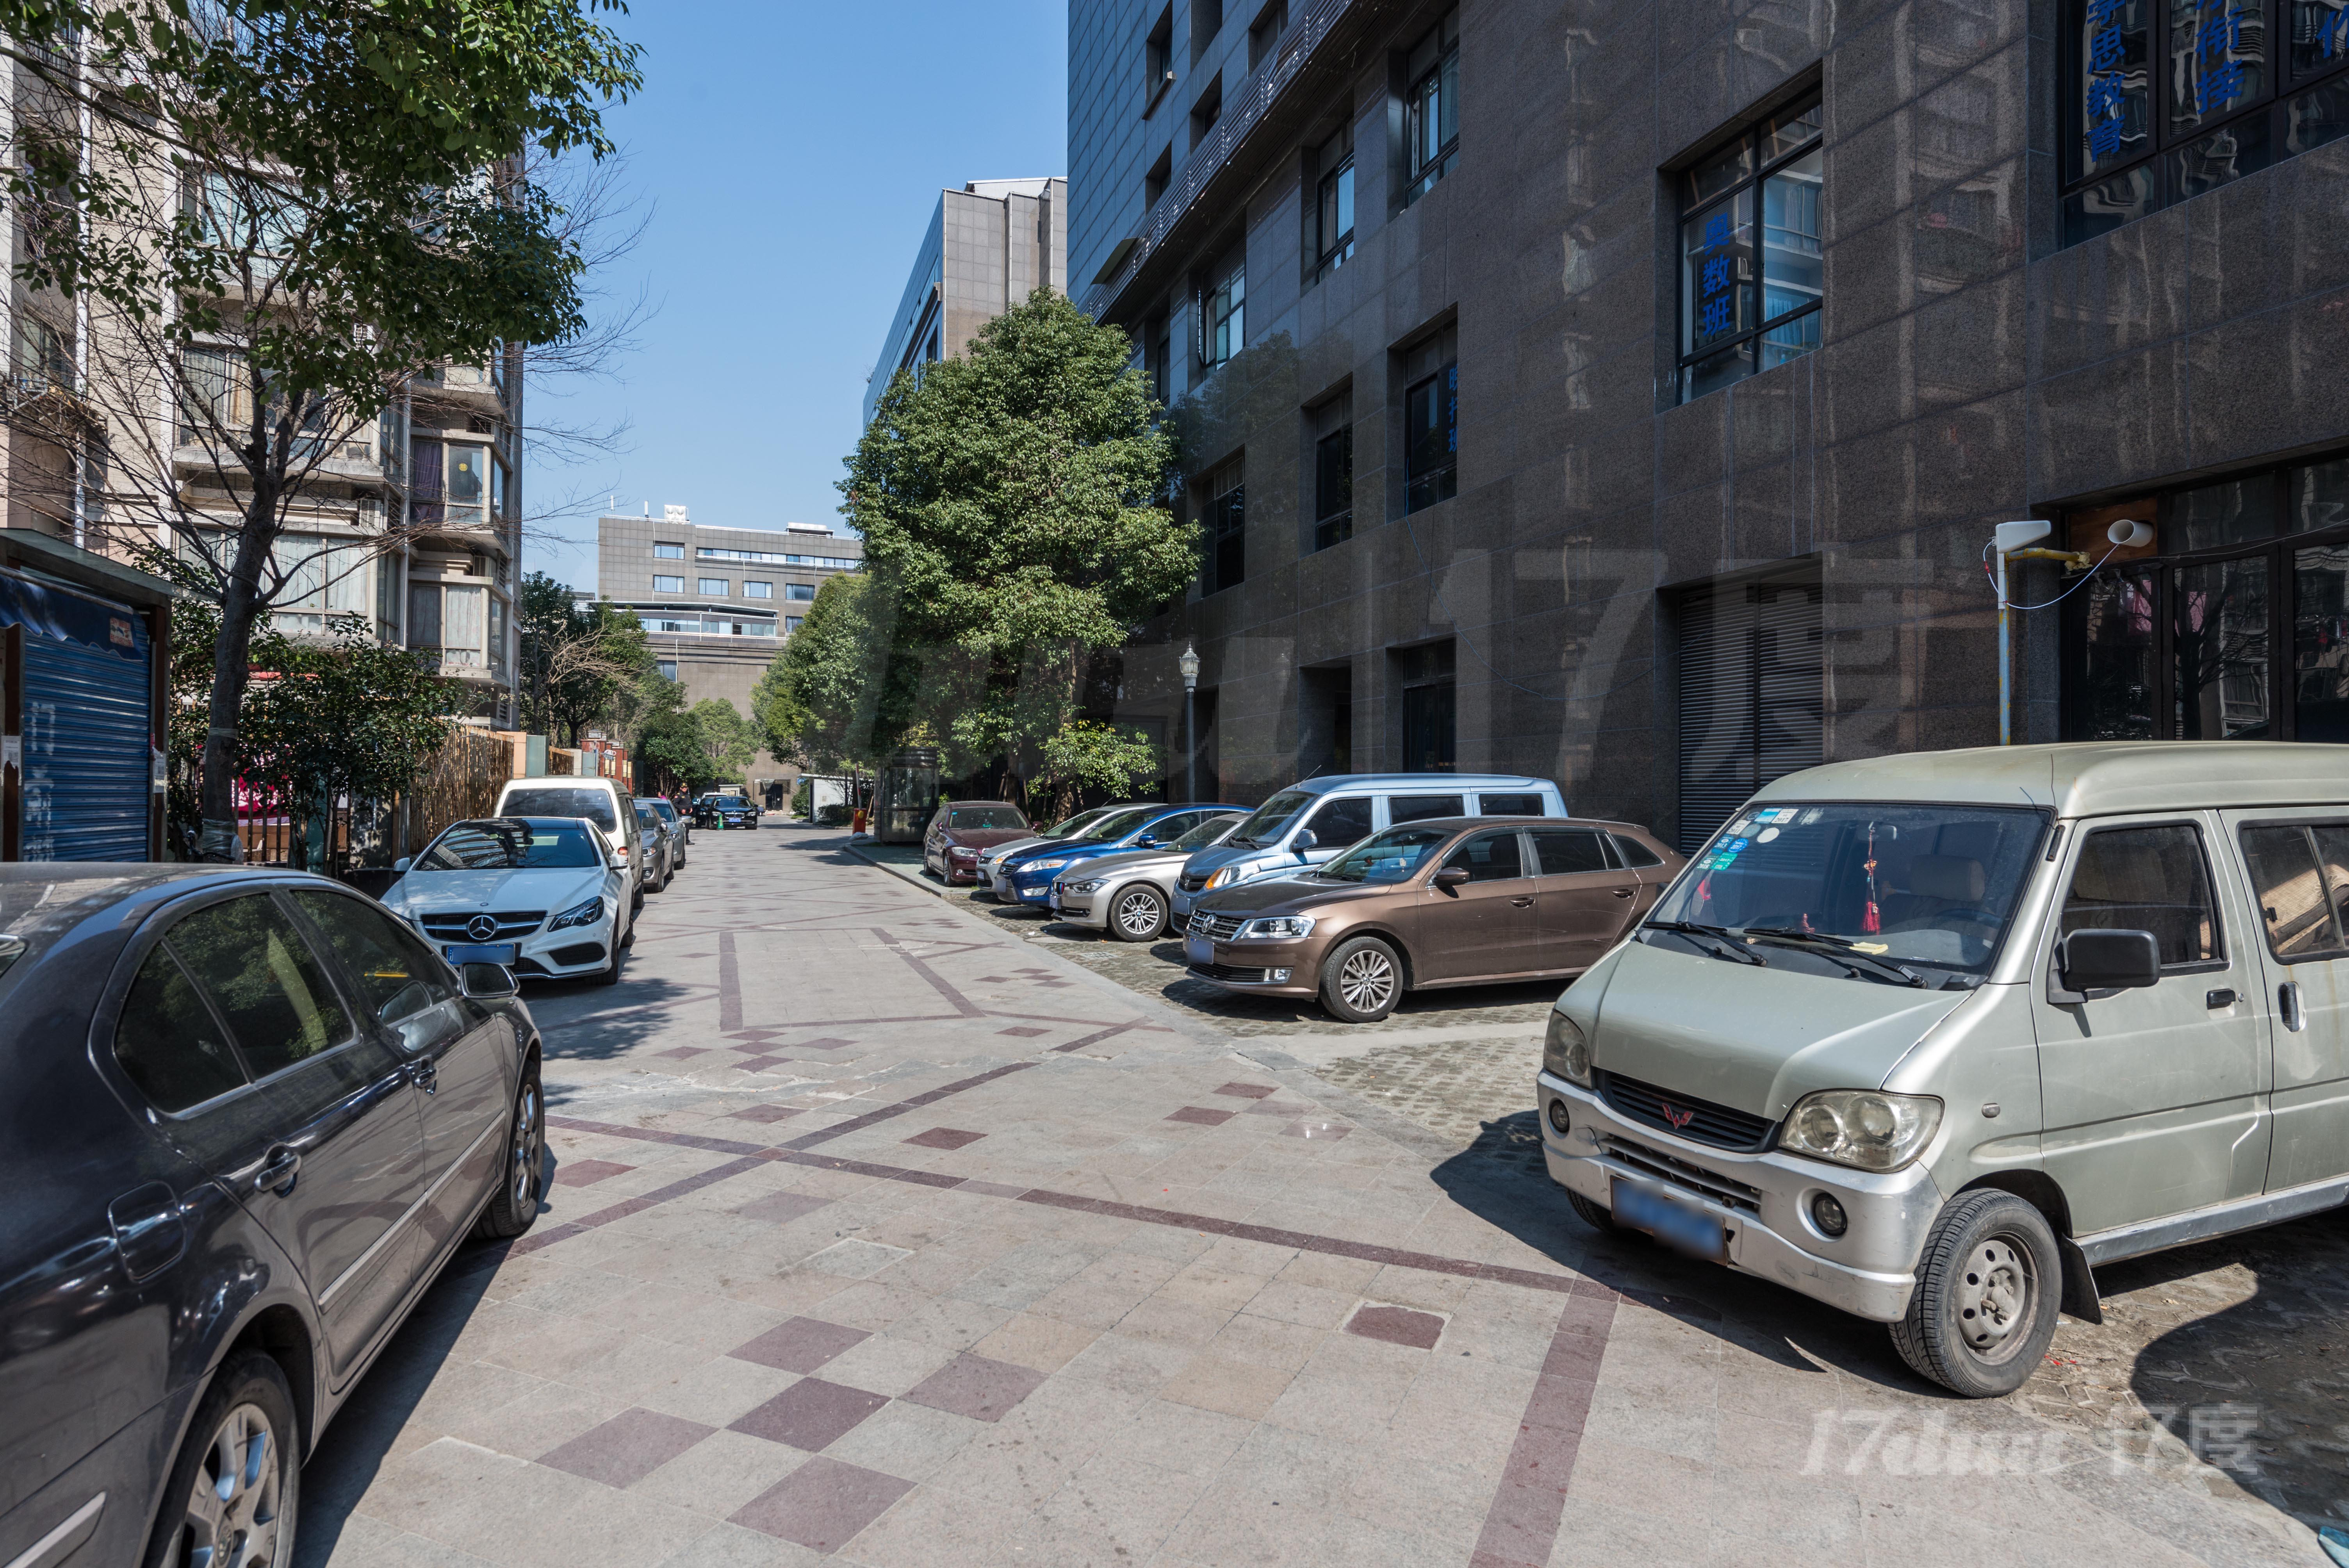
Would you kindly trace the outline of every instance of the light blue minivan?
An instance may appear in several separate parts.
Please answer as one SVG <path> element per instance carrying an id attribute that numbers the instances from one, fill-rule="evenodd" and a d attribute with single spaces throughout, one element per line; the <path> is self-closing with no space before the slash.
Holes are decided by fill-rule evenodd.
<path id="1" fill-rule="evenodd" d="M 1179 876 L 1172 904 L 1172 923 L 1178 931 L 1202 892 L 1320 862 L 1374 832 L 1412 820 L 1469 815 L 1569 816 L 1559 788 L 1550 780 L 1526 776 L 1465 774 L 1397 773 L 1317 777 L 1293 785 L 1273 795 L 1219 844 L 1193 853 Z"/>

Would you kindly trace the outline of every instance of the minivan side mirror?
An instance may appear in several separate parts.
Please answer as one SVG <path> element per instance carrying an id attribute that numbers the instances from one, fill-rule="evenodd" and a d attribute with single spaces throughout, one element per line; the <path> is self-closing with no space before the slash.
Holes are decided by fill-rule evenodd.
<path id="1" fill-rule="evenodd" d="M 1433 876 L 1432 885 L 1448 890 L 1468 882 L 1471 879 L 1470 869 L 1461 866 L 1447 866 L 1439 870 Z"/>
<path id="2" fill-rule="evenodd" d="M 2077 930 L 2062 940 L 2060 958 L 2065 987 L 2075 992 L 2088 993 L 2154 986 L 2160 979 L 2160 957 L 2158 939 L 2147 930 Z"/>
<path id="3" fill-rule="evenodd" d="M 1291 841 L 1291 847 L 1294 851 L 1302 853 L 1317 847 L 1319 841 L 1316 834 L 1309 830 L 1300 830 Z"/>

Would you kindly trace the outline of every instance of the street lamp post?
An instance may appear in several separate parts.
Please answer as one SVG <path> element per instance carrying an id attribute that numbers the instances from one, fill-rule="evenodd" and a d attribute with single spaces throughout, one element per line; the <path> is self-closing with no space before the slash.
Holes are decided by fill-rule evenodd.
<path id="1" fill-rule="evenodd" d="M 1186 748 L 1185 779 L 1185 801 L 1195 800 L 1197 797 L 1195 783 L 1196 745 L 1195 697 L 1196 684 L 1201 664 L 1194 645 L 1187 641 L 1185 650 L 1177 659 L 1185 690 L 1185 724 Z"/>

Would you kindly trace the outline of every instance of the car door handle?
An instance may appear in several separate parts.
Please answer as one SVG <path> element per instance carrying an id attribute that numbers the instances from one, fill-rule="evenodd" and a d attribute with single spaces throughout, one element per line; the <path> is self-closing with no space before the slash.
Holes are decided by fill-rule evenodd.
<path id="1" fill-rule="evenodd" d="M 2296 982 L 2285 982 L 2278 988 L 2279 1009 L 2284 1027 L 2290 1032 L 2301 1032 L 2305 1026 L 2306 1021 L 2300 987 Z"/>
<path id="2" fill-rule="evenodd" d="M 285 1145 L 277 1145 L 271 1150 L 264 1164 L 254 1179 L 254 1191 L 273 1191 L 282 1196 L 290 1192 L 297 1177 L 302 1157 L 298 1151 Z"/>
<path id="3" fill-rule="evenodd" d="M 2206 1008 L 2213 1010 L 2230 1006 L 2237 1001 L 2237 994 L 2231 987 L 2209 990 L 2206 994 Z"/>
<path id="4" fill-rule="evenodd" d="M 1511 901 L 1513 907 L 1523 908 L 1534 907 L 1536 900 L 1530 896 L 1514 897 Z"/>
<path id="5" fill-rule="evenodd" d="M 1619 899 L 1627 899 L 1635 896 L 1636 889 L 1617 888 L 1610 890 L 1613 895 Z"/>
<path id="6" fill-rule="evenodd" d="M 422 1057 L 411 1064 L 409 1070 L 411 1080 L 427 1095 L 433 1095 L 437 1089 L 437 1066 L 431 1057 Z"/>

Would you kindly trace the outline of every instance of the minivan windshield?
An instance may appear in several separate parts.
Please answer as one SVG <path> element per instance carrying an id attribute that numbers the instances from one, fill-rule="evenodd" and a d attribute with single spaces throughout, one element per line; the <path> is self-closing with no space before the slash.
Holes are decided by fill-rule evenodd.
<path id="1" fill-rule="evenodd" d="M 619 823 L 614 809 L 614 796 L 605 790 L 574 787 L 535 787 L 511 790 L 501 804 L 507 815 L 520 817 L 586 818 L 609 832 L 617 833 Z"/>
<path id="2" fill-rule="evenodd" d="M 456 872 L 589 868 L 603 864 L 603 858 L 588 830 L 575 822 L 493 819 L 462 821 L 450 826 L 415 861 L 414 872 Z"/>
<path id="3" fill-rule="evenodd" d="M 1171 851 L 1190 851 L 1215 845 L 1241 818 L 1236 813 L 1209 817 L 1175 840 L 1167 848 Z"/>
<path id="4" fill-rule="evenodd" d="M 1998 950 L 2048 824 L 2044 812 L 2026 808 L 1932 804 L 1797 803 L 1748 807 L 1719 831 L 1649 916 L 1649 941 L 1673 925 L 1745 934 L 1756 954 L 1816 936 L 1818 947 L 1880 960 L 1977 974 L 1987 971 Z M 1711 945 L 1701 934 L 1692 944 L 1704 951 Z"/>
<path id="5" fill-rule="evenodd" d="M 1226 842 L 1248 847 L 1258 847 L 1278 839 L 1285 830 L 1316 798 L 1302 790 L 1288 790 L 1274 795 L 1247 817 Z"/>
<path id="6" fill-rule="evenodd" d="M 1351 882 L 1394 883 L 1410 879 L 1457 830 L 1454 829 L 1406 827 L 1392 829 L 1365 840 L 1341 856 L 1306 873 L 1315 878 Z"/>

